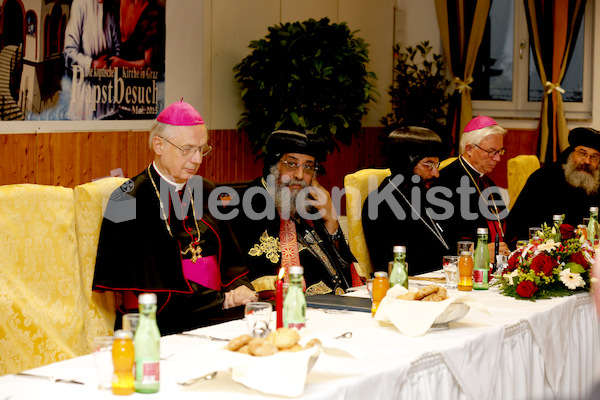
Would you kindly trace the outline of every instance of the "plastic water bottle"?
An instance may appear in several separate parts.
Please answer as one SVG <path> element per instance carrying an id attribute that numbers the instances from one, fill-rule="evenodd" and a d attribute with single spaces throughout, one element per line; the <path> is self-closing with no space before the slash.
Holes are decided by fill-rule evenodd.
<path id="1" fill-rule="evenodd" d="M 160 385 L 160 333 L 156 322 L 157 296 L 153 293 L 143 293 L 138 298 L 140 317 L 139 325 L 136 331 L 134 339 L 135 357 L 135 391 L 142 393 L 155 393 L 159 391 Z"/>

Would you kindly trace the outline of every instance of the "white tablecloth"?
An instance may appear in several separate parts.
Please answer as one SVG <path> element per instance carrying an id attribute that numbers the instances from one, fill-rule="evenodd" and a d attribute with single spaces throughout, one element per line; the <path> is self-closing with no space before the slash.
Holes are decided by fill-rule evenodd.
<path id="1" fill-rule="evenodd" d="M 309 374 L 302 399 L 447 399 L 580 399 L 589 394 L 600 373 L 600 345 L 596 312 L 591 297 L 587 294 L 534 302 L 520 301 L 499 295 L 496 289 L 472 292 L 485 306 L 491 315 L 474 310 L 444 331 L 431 331 L 420 337 L 406 337 L 392 326 L 380 326 L 368 313 L 348 312 L 331 313 L 313 309 L 307 311 L 307 326 L 312 331 L 332 336 L 348 331 L 354 332 L 352 339 L 342 339 L 345 346 L 353 350 L 355 358 L 322 354 Z M 200 398 L 223 399 L 277 398 L 247 388 L 233 381 L 229 370 L 221 370 L 213 381 L 203 381 L 187 387 L 176 385 L 175 380 L 184 373 L 189 374 L 190 370 L 208 371 L 218 366 L 218 360 L 211 359 L 210 354 L 223 343 L 188 336 L 175 335 L 161 338 L 161 353 L 166 359 L 161 362 L 161 388 L 159 393 L 152 395 L 133 394 L 133 398 L 196 399 Z M 14 375 L 0 376 L 0 400 L 56 398 L 67 399 L 103 399 L 112 397 L 111 393 L 98 390 L 93 357 L 89 355 L 48 365 L 28 372 L 83 381 L 85 385 L 55 383 Z M 240 320 L 193 331 L 220 337 L 232 338 L 246 332 L 245 322 Z M 450 296 L 459 294 L 455 291 L 449 291 Z"/>

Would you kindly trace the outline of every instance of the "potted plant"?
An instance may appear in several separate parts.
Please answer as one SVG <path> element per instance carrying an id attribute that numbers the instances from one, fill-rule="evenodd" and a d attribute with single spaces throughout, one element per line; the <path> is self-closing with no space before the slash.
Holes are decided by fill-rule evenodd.
<path id="1" fill-rule="evenodd" d="M 446 78 L 445 64 L 442 55 L 431 52 L 432 48 L 428 41 L 424 41 L 414 47 L 408 45 L 403 51 L 399 45 L 394 45 L 394 53 L 396 60 L 394 71 L 394 81 L 389 90 L 391 96 L 392 112 L 383 117 L 380 121 L 386 127 L 390 125 L 411 126 L 419 126 L 431 129 L 440 135 L 444 140 L 447 135 L 446 130 L 446 118 L 448 109 L 449 97 L 447 93 L 447 88 L 450 82 Z"/>
<path id="2" fill-rule="evenodd" d="M 235 77 L 242 89 L 241 96 L 246 108 L 237 126 L 239 131 L 244 131 L 248 134 L 254 154 L 262 151 L 267 137 L 273 130 L 291 128 L 305 128 L 323 136 L 329 153 L 336 148 L 335 140 L 350 144 L 352 136 L 361 132 L 361 119 L 367 112 L 367 104 L 374 99 L 375 91 L 371 82 L 376 78 L 375 74 L 367 70 L 368 56 L 368 44 L 349 29 L 346 23 L 332 24 L 326 17 L 318 21 L 312 19 L 302 22 L 279 24 L 268 28 L 269 33 L 265 38 L 250 42 L 252 52 L 234 67 Z"/>

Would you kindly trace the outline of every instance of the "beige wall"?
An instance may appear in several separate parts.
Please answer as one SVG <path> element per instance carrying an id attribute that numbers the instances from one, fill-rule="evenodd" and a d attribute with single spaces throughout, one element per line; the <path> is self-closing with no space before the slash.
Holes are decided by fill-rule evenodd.
<path id="1" fill-rule="evenodd" d="M 332 22 L 347 22 L 351 31 L 360 30 L 357 34 L 370 44 L 369 49 L 371 61 L 368 68 L 376 73 L 378 77 L 376 84 L 381 96 L 377 104 L 371 104 L 369 113 L 363 122 L 363 126 L 379 126 L 378 120 L 389 111 L 389 97 L 387 93 L 392 77 L 393 16 L 394 0 L 213 0 L 205 0 L 205 19 L 207 30 L 205 54 L 210 61 L 210 71 L 205 71 L 203 113 L 209 123 L 211 129 L 233 129 L 244 110 L 239 88 L 234 78 L 233 67 L 243 59 L 251 50 L 248 46 L 251 40 L 262 39 L 268 32 L 267 27 L 280 23 L 302 21 L 310 18 L 319 19 L 327 16 Z M 167 94 L 173 93 L 169 87 Z"/>

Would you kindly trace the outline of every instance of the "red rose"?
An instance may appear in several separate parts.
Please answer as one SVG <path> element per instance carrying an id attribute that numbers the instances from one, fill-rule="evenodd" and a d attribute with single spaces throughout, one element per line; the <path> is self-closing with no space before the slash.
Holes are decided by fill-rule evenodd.
<path id="1" fill-rule="evenodd" d="M 524 298 L 529 298 L 533 296 L 538 289 L 538 288 L 533 282 L 526 280 L 519 283 L 516 288 L 516 293 L 520 296 Z"/>
<path id="2" fill-rule="evenodd" d="M 520 259 L 519 252 L 515 252 L 509 257 L 508 262 L 507 271 L 510 272 L 514 271 L 517 268 L 520 261 Z"/>
<path id="3" fill-rule="evenodd" d="M 530 268 L 536 272 L 539 276 L 542 272 L 546 276 L 551 276 L 553 268 L 557 266 L 558 264 L 556 260 L 542 252 L 535 257 L 532 261 Z"/>
<path id="4" fill-rule="evenodd" d="M 576 263 L 585 268 L 588 269 L 589 266 L 587 260 L 584 255 L 580 252 L 576 253 L 575 253 L 570 256 L 570 262 L 572 262 Z"/>
<path id="5" fill-rule="evenodd" d="M 565 240 L 570 239 L 575 237 L 575 231 L 574 227 L 569 224 L 561 224 L 559 228 L 562 239 Z"/>

